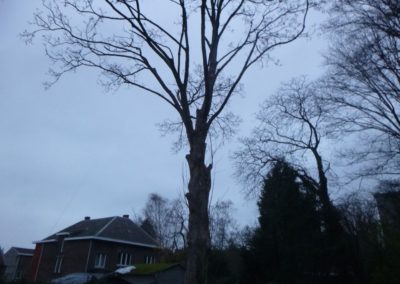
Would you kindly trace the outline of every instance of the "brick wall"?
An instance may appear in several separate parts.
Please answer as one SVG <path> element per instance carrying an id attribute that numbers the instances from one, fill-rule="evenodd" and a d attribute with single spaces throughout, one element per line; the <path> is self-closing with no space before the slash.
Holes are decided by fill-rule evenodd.
<path id="1" fill-rule="evenodd" d="M 52 279 L 60 277 L 70 273 L 79 272 L 85 272 L 86 262 L 88 255 L 89 248 L 90 244 L 90 240 L 83 240 L 81 241 L 65 241 L 64 243 L 63 250 L 60 249 L 60 244 L 56 242 L 48 243 L 43 244 L 42 254 L 39 261 L 36 282 L 46 282 Z M 62 257 L 62 262 L 60 268 L 60 272 L 55 272 L 57 257 Z"/>
<path id="2" fill-rule="evenodd" d="M 145 262 L 147 257 L 152 256 L 157 262 L 158 258 L 158 250 L 154 249 L 126 244 L 121 244 L 112 242 L 95 240 L 81 240 L 65 241 L 63 245 L 61 241 L 41 244 L 43 250 L 36 249 L 34 260 L 38 263 L 36 282 L 47 282 L 55 278 L 61 277 L 68 274 L 76 272 L 103 273 L 113 272 L 118 268 L 119 256 L 121 252 L 130 254 L 132 259 L 132 264 Z M 96 268 L 95 263 L 96 253 L 106 254 L 105 268 Z M 62 257 L 62 263 L 60 273 L 55 272 L 57 257 Z M 37 256 L 41 252 L 41 257 Z"/>
<path id="3" fill-rule="evenodd" d="M 88 272 L 110 272 L 114 271 L 118 268 L 119 258 L 119 253 L 126 253 L 131 255 L 133 265 L 136 263 L 144 263 L 146 259 L 146 256 L 153 256 L 156 260 L 158 253 L 157 255 L 157 250 L 150 248 L 109 242 L 94 240 L 92 246 L 90 259 L 89 261 Z M 95 268 L 95 258 L 97 253 L 102 253 L 106 254 L 106 259 L 105 268 L 101 269 Z"/>

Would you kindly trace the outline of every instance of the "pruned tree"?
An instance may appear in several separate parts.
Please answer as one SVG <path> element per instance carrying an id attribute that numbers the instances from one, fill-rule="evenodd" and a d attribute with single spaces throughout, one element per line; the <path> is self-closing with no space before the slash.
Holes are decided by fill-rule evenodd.
<path id="1" fill-rule="evenodd" d="M 232 121 L 228 113 L 223 112 L 231 98 L 240 90 L 240 84 L 246 72 L 256 63 L 268 60 L 270 51 L 276 47 L 292 42 L 303 33 L 310 4 L 309 0 L 280 1 L 276 0 L 204 0 L 200 1 L 182 0 L 158 1 L 130 0 L 65 0 L 61 4 L 54 0 L 43 0 L 43 11 L 36 13 L 34 21 L 35 30 L 23 34 L 28 42 L 37 34 L 43 34 L 48 56 L 54 61 L 54 83 L 67 72 L 83 67 L 95 68 L 106 76 L 108 86 L 130 85 L 158 97 L 175 110 L 178 118 L 177 122 L 167 123 L 167 130 L 179 130 L 189 149 L 189 153 L 186 157 L 190 175 L 187 196 L 189 211 L 188 253 L 185 282 L 191 284 L 204 283 L 207 266 L 207 257 L 210 246 L 210 239 L 208 211 L 212 164 L 207 163 L 207 141 L 211 134 L 231 133 Z M 224 131 L 212 129 L 220 125 Z"/>
<path id="2" fill-rule="evenodd" d="M 356 147 L 352 147 L 344 154 L 353 163 L 357 163 L 360 170 L 356 176 L 374 176 L 382 174 L 398 175 L 400 168 L 399 164 L 400 122 L 400 18 L 400 0 L 334 0 L 331 6 L 330 13 L 331 17 L 326 28 L 332 39 L 332 46 L 326 58 L 329 70 L 324 82 L 325 86 L 324 95 L 327 104 L 333 105 L 337 110 L 334 120 L 342 125 L 344 135 L 349 136 L 352 132 L 359 140 Z"/>

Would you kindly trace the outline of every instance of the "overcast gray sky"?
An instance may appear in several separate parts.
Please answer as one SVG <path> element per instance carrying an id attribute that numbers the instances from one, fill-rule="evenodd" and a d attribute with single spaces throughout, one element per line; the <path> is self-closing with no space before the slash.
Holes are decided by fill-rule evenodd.
<path id="1" fill-rule="evenodd" d="M 173 137 L 162 137 L 156 126 L 166 118 L 170 118 L 175 114 L 164 103 L 137 90 L 124 88 L 108 93 L 98 85 L 98 74 L 89 69 L 65 75 L 56 85 L 46 91 L 42 85 L 48 78 L 46 73 L 51 64 L 45 55 L 42 43 L 38 40 L 27 46 L 19 37 L 19 33 L 28 28 L 32 15 L 41 0 L 0 0 L 0 246 L 6 249 L 12 246 L 33 247 L 32 241 L 38 240 L 88 216 L 95 218 L 126 214 L 140 213 L 149 193 L 155 192 L 169 198 L 176 198 L 184 189 L 182 174 L 185 168 L 184 151 L 175 153 L 171 150 Z M 230 106 L 243 120 L 238 135 L 218 152 L 214 164 L 215 175 L 213 199 L 231 199 L 236 207 L 236 219 L 242 224 L 254 224 L 257 217 L 256 200 L 246 200 L 241 192 L 241 186 L 234 178 L 229 156 L 237 145 L 237 138 L 248 133 L 252 125 L 259 104 L 283 82 L 295 76 L 305 74 L 313 78 L 321 72 L 322 59 L 321 54 L 325 45 L 320 38 L 302 39 L 275 52 L 275 56 L 280 60 L 280 66 L 268 66 L 253 69 L 244 80 L 245 97 L 236 97 Z M 314 19 L 319 18 L 312 13 Z"/>

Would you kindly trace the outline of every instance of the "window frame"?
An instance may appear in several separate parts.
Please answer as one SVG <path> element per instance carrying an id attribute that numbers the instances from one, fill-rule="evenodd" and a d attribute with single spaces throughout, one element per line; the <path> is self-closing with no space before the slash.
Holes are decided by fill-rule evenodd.
<path id="1" fill-rule="evenodd" d="M 118 261 L 117 265 L 120 266 L 127 266 L 132 265 L 132 254 L 127 252 L 119 252 L 118 257 Z"/>
<path id="2" fill-rule="evenodd" d="M 94 264 L 94 268 L 104 269 L 106 267 L 107 255 L 106 253 L 100 252 L 98 253 L 96 253 L 95 258 Z"/>
<path id="3" fill-rule="evenodd" d="M 145 257 L 145 264 L 154 264 L 155 262 L 155 258 L 153 257 L 155 256 L 149 255 Z"/>
<path id="4" fill-rule="evenodd" d="M 53 273 L 58 274 L 60 274 L 62 269 L 63 258 L 65 257 L 61 256 L 57 256 L 54 269 L 53 272 Z"/>

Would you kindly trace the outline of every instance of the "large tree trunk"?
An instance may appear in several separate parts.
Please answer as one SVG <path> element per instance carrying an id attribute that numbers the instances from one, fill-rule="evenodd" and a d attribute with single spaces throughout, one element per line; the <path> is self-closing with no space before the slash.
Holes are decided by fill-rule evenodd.
<path id="1" fill-rule="evenodd" d="M 190 173 L 190 178 L 188 188 L 187 198 L 189 207 L 189 220 L 188 243 L 185 280 L 185 284 L 202 284 L 206 283 L 206 278 L 208 265 L 207 264 L 211 241 L 210 237 L 208 211 L 209 203 L 209 195 L 211 187 L 211 166 L 205 166 L 205 157 L 206 143 L 202 140 L 191 145 L 190 153 L 187 157 Z"/>
<path id="2" fill-rule="evenodd" d="M 354 281 L 352 273 L 353 274 L 358 272 L 359 263 L 351 252 L 353 249 L 349 241 L 350 241 L 341 223 L 341 217 L 339 212 L 330 199 L 328 191 L 328 182 L 323 165 L 321 156 L 316 152 L 314 154 L 317 164 L 319 179 L 319 195 L 322 206 L 322 216 L 326 227 L 327 237 L 327 253 L 325 257 L 328 259 L 328 268 L 336 270 L 341 275 L 343 283 L 345 281 Z"/>
<path id="3" fill-rule="evenodd" d="M 319 187 L 318 192 L 320 200 L 322 205 L 323 217 L 325 225 L 327 230 L 330 235 L 334 235 L 341 234 L 342 230 L 342 226 L 340 224 L 340 219 L 339 214 L 337 210 L 333 204 L 329 196 L 328 189 L 328 181 L 325 172 L 321 156 L 319 154 L 316 150 L 312 150 L 316 161 L 319 179 Z"/>

